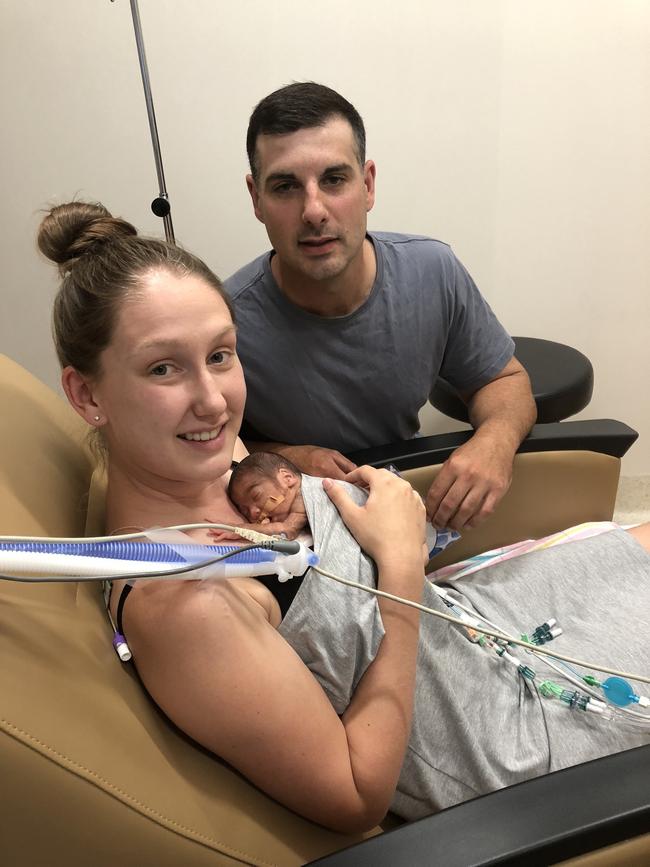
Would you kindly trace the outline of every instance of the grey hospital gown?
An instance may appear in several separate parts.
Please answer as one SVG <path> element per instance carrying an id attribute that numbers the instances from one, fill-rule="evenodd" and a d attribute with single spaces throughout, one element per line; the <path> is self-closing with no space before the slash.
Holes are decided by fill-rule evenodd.
<path id="1" fill-rule="evenodd" d="M 649 732 L 620 726 L 546 698 L 491 651 L 475 646 L 454 626 L 422 614 L 412 733 L 391 809 L 409 820 L 519 781 L 650 741 Z M 449 583 L 462 601 L 516 636 L 555 616 L 565 633 L 553 642 L 554 650 L 616 668 L 646 674 L 650 671 L 650 555 L 625 531 L 615 531 L 515 558 Z M 345 710 L 358 682 L 380 646 L 384 628 L 375 597 L 360 590 L 349 588 L 309 571 L 279 629 L 319 681 L 339 715 Z M 357 547 L 322 488 L 321 480 L 303 476 L 302 493 L 321 565 L 333 573 L 375 586 L 373 563 Z M 526 662 L 536 669 L 539 681 L 547 679 L 562 683 L 563 678 L 523 652 Z M 425 604 L 442 611 L 448 610 L 431 589 L 425 587 Z M 366 495 L 350 488 L 359 501 Z"/>

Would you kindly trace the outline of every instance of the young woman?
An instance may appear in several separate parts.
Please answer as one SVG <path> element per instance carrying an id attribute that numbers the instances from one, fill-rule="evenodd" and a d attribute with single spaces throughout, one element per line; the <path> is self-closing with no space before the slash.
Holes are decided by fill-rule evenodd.
<path id="1" fill-rule="evenodd" d="M 543 703 L 535 689 L 445 623 L 422 622 L 415 610 L 306 574 L 292 603 L 275 598 L 276 583 L 249 579 L 136 583 L 123 608 L 123 623 L 140 677 L 155 701 L 176 724 L 278 800 L 312 820 L 343 832 L 373 827 L 390 807 L 411 818 L 517 780 L 642 742 L 643 731 L 576 723 L 568 710 Z M 38 233 L 40 250 L 59 265 L 63 278 L 54 309 L 54 330 L 65 392 L 76 411 L 98 432 L 108 456 L 107 532 L 200 521 L 207 515 L 225 524 L 243 522 L 226 495 L 231 462 L 246 453 L 237 437 L 245 399 L 245 385 L 236 352 L 236 327 L 219 281 L 199 259 L 164 242 L 139 238 L 134 228 L 97 205 L 72 203 L 52 209 Z M 349 481 L 368 487 L 368 498 L 326 480 L 305 479 L 303 494 L 316 545 L 327 568 L 409 599 L 443 607 L 425 585 L 422 558 L 425 510 L 409 485 L 388 472 L 362 467 L 349 474 Z M 554 556 L 525 573 L 504 565 L 499 581 L 475 578 L 466 595 L 473 606 L 512 627 L 513 613 L 543 621 L 553 598 L 574 615 L 574 584 L 588 573 L 596 609 L 609 591 L 609 572 L 596 575 L 599 562 L 623 572 L 616 589 L 633 591 L 636 620 L 650 610 L 648 530 L 637 531 L 638 542 L 625 533 L 608 533 L 612 540 Z M 630 665 L 628 632 L 607 620 L 608 644 L 601 635 L 589 644 L 591 621 L 574 638 L 585 654 Z M 637 669 L 648 671 L 648 647 L 631 655 Z M 109 604 L 115 618 L 122 586 L 116 581 Z M 610 600 L 620 620 L 621 599 Z M 546 568 L 553 576 L 552 586 L 542 580 Z"/>

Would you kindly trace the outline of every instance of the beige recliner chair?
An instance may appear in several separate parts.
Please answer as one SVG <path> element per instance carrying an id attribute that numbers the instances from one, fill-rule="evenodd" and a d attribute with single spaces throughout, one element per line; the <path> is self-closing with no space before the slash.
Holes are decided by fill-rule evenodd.
<path id="1" fill-rule="evenodd" d="M 185 737 L 158 711 L 143 690 L 132 668 L 121 664 L 111 646 L 112 633 L 103 608 L 99 585 L 85 583 L 31 585 L 0 580 L 0 862 L 8 867 L 115 867 L 215 867 L 219 865 L 300 865 L 356 843 L 362 838 L 334 834 L 302 819 L 261 793 L 234 771 Z M 0 535 L 76 536 L 98 531 L 102 513 L 101 486 L 90 487 L 94 464 L 83 443 L 85 427 L 63 401 L 14 362 L 0 355 Z M 576 451 L 559 453 L 523 454 L 517 457 L 516 480 L 498 516 L 485 529 L 466 536 L 455 555 L 524 537 L 539 535 L 582 520 L 612 517 L 620 460 L 612 455 Z M 424 485 L 434 469 L 415 470 L 415 484 Z M 410 466 L 418 461 L 404 451 L 397 459 Z M 642 850 L 650 860 L 650 842 Z"/>

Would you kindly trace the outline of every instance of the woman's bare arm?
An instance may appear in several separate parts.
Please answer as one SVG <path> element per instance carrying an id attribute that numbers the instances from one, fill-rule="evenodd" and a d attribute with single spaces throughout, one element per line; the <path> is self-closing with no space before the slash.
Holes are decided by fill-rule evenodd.
<path id="1" fill-rule="evenodd" d="M 138 587 L 125 614 L 125 624 L 140 674 L 153 697 L 176 724 L 201 743 L 232 764 L 260 788 L 304 816 L 341 832 L 370 828 L 384 816 L 393 794 L 410 731 L 419 620 L 414 610 L 382 600 L 381 606 L 386 632 L 377 657 L 367 671 L 343 717 L 338 717 L 315 679 L 269 621 L 269 612 L 235 582 L 224 581 L 199 587 L 192 583 Z M 425 511 L 404 482 L 381 470 L 381 476 L 370 476 L 370 496 L 365 506 L 355 506 L 340 489 L 329 493 L 349 525 L 378 562 L 380 587 L 418 599 L 424 582 L 420 547 Z M 399 511 L 404 517 L 388 518 Z"/>

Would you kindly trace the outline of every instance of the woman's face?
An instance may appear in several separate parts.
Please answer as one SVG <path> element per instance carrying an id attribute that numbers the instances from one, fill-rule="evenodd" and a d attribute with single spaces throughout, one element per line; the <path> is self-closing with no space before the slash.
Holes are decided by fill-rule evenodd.
<path id="1" fill-rule="evenodd" d="M 111 342 L 100 357 L 101 373 L 93 388 L 93 397 L 102 415 L 111 464 L 116 461 L 134 478 L 150 484 L 208 482 L 223 474 L 229 467 L 242 416 L 246 393 L 242 369 L 236 353 L 236 333 L 229 311 L 220 295 L 199 277 L 192 275 L 180 278 L 162 270 L 147 276 L 138 290 L 124 300 L 120 308 Z"/>

